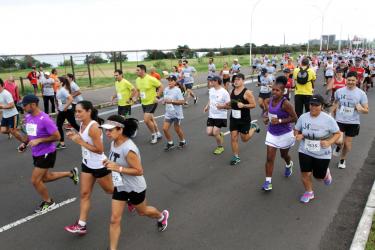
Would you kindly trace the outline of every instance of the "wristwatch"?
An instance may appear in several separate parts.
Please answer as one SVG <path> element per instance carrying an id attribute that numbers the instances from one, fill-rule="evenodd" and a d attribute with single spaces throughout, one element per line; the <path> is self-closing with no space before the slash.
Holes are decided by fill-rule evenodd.
<path id="1" fill-rule="evenodd" d="M 278 119 L 278 122 L 281 123 L 282 123 L 282 119 Z"/>

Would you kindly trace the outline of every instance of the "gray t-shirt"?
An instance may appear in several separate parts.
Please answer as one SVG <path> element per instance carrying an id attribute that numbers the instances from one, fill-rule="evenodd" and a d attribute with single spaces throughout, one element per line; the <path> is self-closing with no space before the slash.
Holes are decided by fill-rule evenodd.
<path id="1" fill-rule="evenodd" d="M 336 112 L 336 121 L 341 123 L 348 124 L 360 124 L 360 116 L 359 112 L 355 108 L 358 103 L 362 105 L 368 103 L 368 98 L 364 91 L 356 87 L 352 90 L 346 87 L 338 89 L 335 93 L 335 99 L 339 104 L 338 108 Z"/>
<path id="2" fill-rule="evenodd" d="M 43 94 L 45 96 L 54 96 L 54 91 L 53 87 L 55 80 L 51 78 L 46 79 L 44 76 L 40 79 L 41 86 L 42 84 Z"/>
<path id="3" fill-rule="evenodd" d="M 183 112 L 182 105 L 180 105 L 166 104 L 165 118 L 168 119 L 176 118 L 179 119 L 183 119 Z M 171 88 L 167 87 L 164 91 L 164 99 L 168 99 L 176 101 L 179 100 L 184 100 L 184 98 L 180 89 L 180 88 L 176 87 Z"/>
<path id="4" fill-rule="evenodd" d="M 147 187 L 146 182 L 143 176 L 133 176 L 120 173 L 112 171 L 112 180 L 114 185 L 118 191 L 132 192 L 133 191 L 139 193 L 144 191 Z M 112 161 L 125 168 L 129 168 L 126 158 L 130 151 L 134 152 L 138 157 L 141 162 L 141 159 L 139 151 L 137 147 L 131 139 L 127 139 L 124 143 L 117 147 L 114 146 L 114 142 L 111 143 L 111 149 L 109 157 L 109 160 Z"/>
<path id="5" fill-rule="evenodd" d="M 271 86 L 273 83 L 273 79 L 272 75 L 269 75 L 266 77 L 262 75 L 260 78 L 260 93 L 262 93 L 266 94 L 271 93 Z"/>
<path id="6" fill-rule="evenodd" d="M 214 63 L 210 64 L 208 64 L 208 76 L 213 76 L 214 75 L 216 71 L 216 67 Z"/>
<path id="7" fill-rule="evenodd" d="M 196 71 L 196 69 L 194 67 L 190 66 L 186 67 L 188 68 L 183 68 L 182 70 L 182 74 L 184 78 L 184 84 L 193 84 L 194 82 L 193 73 L 197 72 Z"/>
<path id="8" fill-rule="evenodd" d="M 71 89 L 72 93 L 79 91 L 80 91 L 80 89 L 78 85 L 78 84 L 73 81 L 72 83 L 71 81 Z M 73 104 L 77 104 L 79 102 L 83 100 L 83 96 L 81 94 L 79 95 L 78 95 L 74 97 L 73 98 Z"/>
<path id="9" fill-rule="evenodd" d="M 4 88 L 2 92 L 0 92 L 0 104 L 3 105 L 7 105 L 14 102 L 13 98 L 10 92 L 5 89 Z M 18 114 L 16 107 L 14 107 L 10 109 L 2 109 L 3 113 L 2 117 L 4 118 L 8 118 L 14 116 Z"/>
<path id="10" fill-rule="evenodd" d="M 67 89 L 64 88 L 66 87 L 62 87 L 57 91 L 56 96 L 56 97 L 58 104 L 58 110 L 63 112 L 65 104 L 67 103 L 67 99 L 70 95 Z M 72 107 L 71 104 L 68 108 L 69 109 L 73 108 Z"/>
<path id="11" fill-rule="evenodd" d="M 339 128 L 335 120 L 329 115 L 323 112 L 322 112 L 316 117 L 312 117 L 309 111 L 300 116 L 295 126 L 295 129 L 303 133 L 304 138 L 301 142 L 299 146 L 299 152 L 310 156 L 319 159 L 331 159 L 332 154 L 331 147 L 326 148 L 320 147 L 320 140 L 328 139 L 333 135 L 331 134 L 338 132 Z"/>

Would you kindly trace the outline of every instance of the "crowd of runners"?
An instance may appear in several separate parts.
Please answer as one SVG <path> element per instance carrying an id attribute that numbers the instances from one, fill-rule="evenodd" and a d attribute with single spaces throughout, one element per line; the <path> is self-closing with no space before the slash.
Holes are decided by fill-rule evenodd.
<path id="1" fill-rule="evenodd" d="M 4 82 L 0 79 L 0 107 L 2 111 L 1 132 L 20 141 L 18 152 L 25 152 L 30 147 L 34 166 L 31 178 L 32 185 L 43 200 L 34 212 L 41 212 L 53 208 L 56 204 L 49 193 L 45 183 L 69 177 L 75 185 L 80 183 L 80 211 L 75 222 L 65 227 L 68 232 L 82 235 L 87 233 L 87 223 L 92 192 L 95 182 L 112 197 L 112 209 L 109 229 L 110 249 L 118 249 L 122 215 L 126 205 L 130 212 L 136 211 L 140 215 L 155 219 L 159 231 L 164 231 L 168 226 L 169 211 L 149 206 L 146 200 L 146 185 L 140 151 L 132 139 L 137 136 L 139 121 L 132 117 L 132 105 L 140 103 L 144 113 L 143 119 L 151 135 L 150 144 L 157 144 L 165 137 L 164 151 L 169 151 L 175 148 L 184 149 L 188 144 L 183 128 L 184 110 L 192 99 L 195 105 L 199 99 L 193 89 L 197 72 L 186 59 L 182 59 L 165 77 L 169 84 L 163 86 L 160 75 L 152 68 L 149 75 L 144 64 L 137 65 L 135 85 L 125 79 L 121 70 L 114 70 L 115 92 L 110 98 L 112 102 L 117 102 L 118 112 L 104 120 L 98 116 L 98 111 L 89 100 L 85 100 L 73 75 L 59 76 L 56 69 L 49 72 L 34 68 L 27 76 L 35 92 L 21 98 L 16 84 L 12 76 Z M 339 157 L 337 168 L 346 169 L 346 160 L 352 148 L 352 141 L 360 132 L 360 115 L 369 112 L 367 93 L 372 87 L 375 80 L 375 56 L 374 52 L 360 50 L 332 52 L 311 56 L 300 56 L 294 60 L 286 53 L 282 58 L 262 56 L 253 58 L 252 73 L 258 76 L 259 95 L 257 100 L 252 91 L 245 87 L 245 77 L 236 58 L 231 66 L 227 62 L 217 71 L 213 58 L 209 59 L 207 81 L 208 101 L 202 112 L 207 112 L 206 135 L 215 138 L 213 154 L 219 155 L 224 152 L 224 128 L 229 127 L 232 156 L 228 164 L 235 166 L 241 162 L 239 151 L 239 138 L 243 142 L 249 142 L 255 133 L 260 133 L 259 121 L 252 119 L 253 110 L 260 105 L 262 122 L 267 126 L 264 135 L 266 147 L 265 180 L 261 188 L 265 191 L 272 191 L 272 176 L 277 150 L 285 162 L 284 175 L 290 177 L 297 162 L 291 158 L 289 152 L 298 141 L 298 159 L 304 191 L 300 198 L 300 202 L 307 203 L 314 198 L 312 176 L 330 186 L 333 179 L 329 169 L 332 156 Z M 52 172 L 56 159 L 56 150 L 66 150 L 65 137 L 81 147 L 82 155 L 81 169 L 75 168 L 62 172 Z M 161 103 L 165 110 L 163 126 L 160 131 L 154 116 L 156 110 Z M 104 152 L 104 134 L 111 141 L 109 153 Z M 325 86 L 325 92 L 321 95 L 316 93 L 317 85 Z M 172 125 L 180 141 L 174 143 L 171 131 Z M 317 82 L 316 74 L 324 74 L 325 82 Z M 43 102 L 43 112 L 39 105 L 40 99 L 36 96 L 40 90 Z M 51 117 L 50 113 L 56 113 L 56 121 Z"/>

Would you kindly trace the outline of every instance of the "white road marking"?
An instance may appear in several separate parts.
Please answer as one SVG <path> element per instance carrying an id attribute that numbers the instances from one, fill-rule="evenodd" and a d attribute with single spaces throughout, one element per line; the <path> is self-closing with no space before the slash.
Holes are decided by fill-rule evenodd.
<path id="1" fill-rule="evenodd" d="M 37 213 L 31 215 L 16 221 L 4 226 L 0 228 L 0 233 L 8 230 L 12 228 L 22 224 L 35 218 L 45 214 L 58 208 L 73 202 L 76 200 L 76 197 L 74 197 L 66 200 L 60 203 L 56 204 L 53 208 Z"/>
<path id="2" fill-rule="evenodd" d="M 162 115 L 154 117 L 154 119 L 157 119 L 165 116 L 166 115 Z M 143 120 L 138 123 L 144 123 L 144 120 Z"/>

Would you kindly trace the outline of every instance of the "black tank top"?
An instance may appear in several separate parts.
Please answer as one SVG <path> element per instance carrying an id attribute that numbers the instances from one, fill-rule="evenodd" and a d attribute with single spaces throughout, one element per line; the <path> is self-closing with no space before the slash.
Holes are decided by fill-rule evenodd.
<path id="1" fill-rule="evenodd" d="M 242 92 L 238 95 L 235 95 L 234 93 L 235 89 L 233 89 L 230 98 L 231 96 L 231 106 L 232 110 L 240 110 L 241 112 L 241 117 L 242 118 L 238 119 L 232 117 L 232 113 L 231 111 L 230 119 L 235 120 L 239 120 L 245 122 L 251 122 L 250 109 L 246 108 L 241 108 L 243 109 L 238 108 L 237 103 L 240 102 L 244 104 L 249 104 L 249 103 L 244 97 L 244 95 L 247 90 L 245 87 Z"/>

